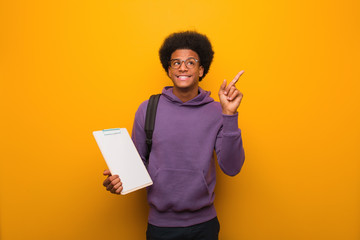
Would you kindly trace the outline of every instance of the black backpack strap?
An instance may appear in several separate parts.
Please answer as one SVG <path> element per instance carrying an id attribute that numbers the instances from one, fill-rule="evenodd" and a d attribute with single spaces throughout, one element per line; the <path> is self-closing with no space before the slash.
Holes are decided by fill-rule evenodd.
<path id="1" fill-rule="evenodd" d="M 145 126 L 146 139 L 146 143 L 148 147 L 148 154 L 150 154 L 151 149 L 152 145 L 152 139 L 155 123 L 157 107 L 159 99 L 161 95 L 162 94 L 155 94 L 157 95 L 152 95 L 149 100 L 146 113 Z M 149 155 L 146 158 L 148 159 Z"/>

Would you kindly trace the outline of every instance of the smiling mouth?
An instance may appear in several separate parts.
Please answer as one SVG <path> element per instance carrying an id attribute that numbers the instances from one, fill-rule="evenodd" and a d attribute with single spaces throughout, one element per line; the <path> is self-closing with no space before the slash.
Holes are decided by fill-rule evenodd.
<path id="1" fill-rule="evenodd" d="M 188 75 L 177 75 L 176 77 L 181 80 L 186 80 L 192 76 Z"/>

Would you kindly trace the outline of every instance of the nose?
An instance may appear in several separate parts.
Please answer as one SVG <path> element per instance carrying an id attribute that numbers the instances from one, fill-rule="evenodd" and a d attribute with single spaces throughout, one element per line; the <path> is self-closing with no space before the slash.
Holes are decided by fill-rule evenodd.
<path id="1" fill-rule="evenodd" d="M 185 61 L 182 61 L 179 68 L 179 71 L 187 71 L 188 69 L 185 64 Z"/>

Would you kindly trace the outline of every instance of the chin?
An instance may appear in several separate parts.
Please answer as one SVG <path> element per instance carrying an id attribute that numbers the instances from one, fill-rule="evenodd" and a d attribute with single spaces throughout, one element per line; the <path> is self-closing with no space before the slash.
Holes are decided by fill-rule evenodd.
<path id="1" fill-rule="evenodd" d="M 180 88 L 190 88 L 197 85 L 196 82 L 197 81 L 183 81 L 176 79 L 177 80 L 173 80 L 174 87 L 175 86 L 176 86 Z"/>

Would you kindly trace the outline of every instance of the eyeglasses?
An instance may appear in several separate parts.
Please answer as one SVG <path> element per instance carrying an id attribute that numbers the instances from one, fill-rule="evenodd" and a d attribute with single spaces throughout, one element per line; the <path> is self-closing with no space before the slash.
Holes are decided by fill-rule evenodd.
<path id="1" fill-rule="evenodd" d="M 199 60 L 196 59 L 192 57 L 189 58 L 185 60 L 175 59 L 171 59 L 170 62 L 170 67 L 174 69 L 179 69 L 183 62 L 184 62 L 186 67 L 189 69 L 190 69 L 194 68 L 199 61 Z"/>

